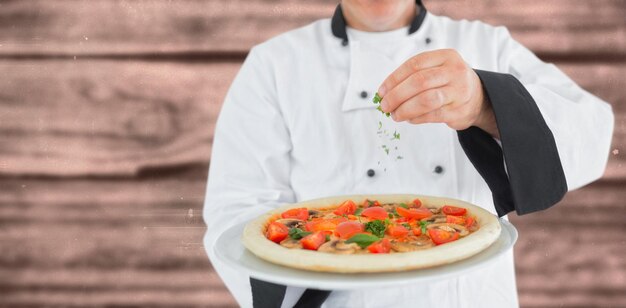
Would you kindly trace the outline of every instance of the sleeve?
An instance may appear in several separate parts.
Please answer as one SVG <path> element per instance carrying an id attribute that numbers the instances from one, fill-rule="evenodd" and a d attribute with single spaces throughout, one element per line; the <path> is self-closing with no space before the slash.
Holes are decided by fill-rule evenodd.
<path id="1" fill-rule="evenodd" d="M 541 61 L 533 53 L 513 39 L 504 27 L 496 28 L 496 41 L 500 52 L 498 58 L 499 72 L 476 70 L 486 94 L 492 105 L 500 135 L 501 147 L 485 132 L 475 127 L 458 132 L 459 140 L 468 157 L 492 190 L 495 206 L 500 217 L 514 210 L 520 215 L 546 209 L 558 202 L 568 190 L 576 189 L 601 177 L 607 162 L 613 127 L 613 114 L 610 105 L 582 89 L 555 66 Z"/>
<path id="2" fill-rule="evenodd" d="M 289 183 L 291 140 L 277 101 L 276 89 L 272 67 L 253 48 L 240 69 L 227 94 L 216 125 L 203 213 L 207 229 L 204 240 L 205 248 L 214 268 L 242 307 L 251 305 L 250 283 L 247 277 L 243 277 L 218 260 L 213 249 L 217 238 L 223 231 L 232 226 L 246 221 L 282 204 L 295 201 L 295 197 Z"/>

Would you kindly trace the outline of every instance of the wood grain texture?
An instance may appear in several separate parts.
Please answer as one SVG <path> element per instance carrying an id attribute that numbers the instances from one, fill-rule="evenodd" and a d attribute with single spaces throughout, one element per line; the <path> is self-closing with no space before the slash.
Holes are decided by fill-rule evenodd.
<path id="1" fill-rule="evenodd" d="M 194 64 L 100 61 L 52 61 L 26 62 L 0 61 L 0 69 L 3 73 L 0 87 L 0 174 L 73 176 L 80 175 L 106 175 L 131 176 L 144 169 L 201 162 L 208 163 L 214 124 L 228 86 L 237 70 L 239 65 L 227 64 Z"/>
<path id="2" fill-rule="evenodd" d="M 200 219 L 215 120 L 228 87 L 250 47 L 280 33 L 331 16 L 337 1 L 258 0 L 244 1 L 149 0 L 29 1 L 0 0 L 0 307 L 237 307 L 236 303 L 211 266 L 202 248 L 202 237 L 207 228 Z M 608 169 L 603 180 L 568 194 L 564 201 L 547 211 L 511 219 L 521 233 L 515 252 L 521 307 L 626 307 L 626 256 L 624 191 L 626 143 L 626 7 L 625 0 L 527 0 L 425 0 L 427 8 L 435 14 L 483 21 L 508 27 L 513 36 L 545 59 L 554 61 L 582 87 L 611 103 L 617 118 Z"/>
<path id="3" fill-rule="evenodd" d="M 119 269 L 96 270 L 87 268 L 64 268 L 62 269 L 50 269 L 0 270 L 0 277 L 11 277 L 11 281 L 5 280 L 0 282 L 0 307 L 144 307 L 238 307 L 215 273 L 201 269 L 166 271 Z"/>
<path id="4" fill-rule="evenodd" d="M 140 179 L 121 179 L 117 178 L 96 180 L 74 179 L 56 180 L 32 178 L 0 178 L 0 285 L 0 307 L 100 307 L 121 306 L 146 307 L 236 307 L 235 302 L 211 267 L 202 244 L 202 238 L 206 229 L 201 217 L 207 166 L 203 165 L 170 174 L 146 174 Z"/>
<path id="5" fill-rule="evenodd" d="M 133 176 L 146 169 L 167 168 L 192 164 L 208 164 L 215 122 L 228 87 L 240 65 L 236 63 L 213 64 L 191 63 L 132 62 L 101 60 L 83 60 L 11 61 L 0 61 L 0 69 L 4 74 L 0 84 L 0 175 L 93 176 Z M 617 118 L 614 136 L 614 148 L 624 152 L 611 156 L 606 177 L 611 179 L 626 178 L 626 168 L 623 163 L 626 151 L 626 93 L 622 90 L 626 86 L 622 76 L 626 68 L 625 64 L 567 64 L 559 66 L 583 87 L 612 104 Z"/>
<path id="6" fill-rule="evenodd" d="M 55 1 L 34 0 L 0 2 L 0 55 L 36 55 L 47 54 L 66 55 L 139 54 L 200 52 L 246 52 L 252 46 L 280 33 L 310 23 L 316 19 L 331 17 L 337 1 L 307 1 L 285 0 L 268 2 L 259 0 L 249 1 L 172 1 L 162 0 L 144 1 L 110 0 L 77 1 L 67 0 Z M 568 0 L 547 1 L 529 0 L 520 5 L 519 1 L 431 0 L 425 2 L 428 9 L 435 14 L 459 18 L 483 20 L 492 24 L 507 26 L 516 38 L 536 52 L 550 54 L 566 54 L 600 55 L 623 58 L 626 53 L 626 6 L 623 0 L 572 1 Z"/>
<path id="7" fill-rule="evenodd" d="M 202 246 L 202 236 L 206 229 L 199 216 L 203 200 L 206 166 L 198 166 L 167 174 L 153 174 L 130 179 L 72 179 L 56 180 L 32 178 L 0 178 L 0 270 L 0 291 L 9 295 L 0 297 L 0 306 L 14 307 L 65 306 L 99 307 L 121 305 L 140 307 L 234 307 L 235 303 L 211 268 Z M 520 239 L 515 249 L 518 286 L 523 307 L 585 307 L 620 306 L 626 303 L 626 297 L 620 290 L 626 289 L 626 258 L 626 243 L 622 233 L 626 226 L 622 219 L 626 213 L 626 207 L 621 201 L 626 197 L 621 184 L 597 183 L 571 193 L 558 205 L 547 211 L 520 217 L 511 216 L 511 220 L 520 231 Z"/>
<path id="8" fill-rule="evenodd" d="M 611 184 L 596 183 L 569 193 L 562 202 L 549 210 L 521 217 L 511 217 L 511 221 L 520 230 L 520 237 L 515 247 L 517 281 L 520 300 L 524 307 L 622 307 L 626 306 L 626 263 L 626 239 L 624 232 L 626 225 L 623 218 L 626 214 L 626 205 L 623 201 L 626 196 L 622 182 Z"/>

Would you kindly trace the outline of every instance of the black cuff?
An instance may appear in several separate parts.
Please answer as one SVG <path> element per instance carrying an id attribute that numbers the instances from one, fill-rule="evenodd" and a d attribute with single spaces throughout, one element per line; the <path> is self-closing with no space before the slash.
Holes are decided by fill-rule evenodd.
<path id="1" fill-rule="evenodd" d="M 547 209 L 562 199 L 567 191 L 567 185 L 553 135 L 543 118 L 533 98 L 519 81 L 513 75 L 485 71 L 475 70 L 481 80 L 486 95 L 491 103 L 496 120 L 502 145 L 501 149 L 491 135 L 476 127 L 472 127 L 458 132 L 459 141 L 466 154 L 479 173 L 485 180 L 492 191 L 495 207 L 499 216 L 503 216 L 514 210 L 520 215 Z M 506 162 L 506 173 L 504 168 Z"/>

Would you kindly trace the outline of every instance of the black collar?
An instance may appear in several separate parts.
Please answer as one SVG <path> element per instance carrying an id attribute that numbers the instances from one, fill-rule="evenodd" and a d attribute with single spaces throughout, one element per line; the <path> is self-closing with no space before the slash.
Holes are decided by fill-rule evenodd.
<path id="1" fill-rule="evenodd" d="M 344 46 L 348 44 L 348 39 L 346 29 L 346 23 L 340 3 L 336 9 L 332 18 L 331 23 L 331 27 L 333 35 L 338 38 L 342 39 L 342 43 Z M 417 31 L 420 27 L 426 15 L 426 10 L 421 0 L 416 0 L 416 3 L 419 9 L 419 13 L 415 17 L 411 23 L 409 29 L 408 34 L 411 34 Z"/>

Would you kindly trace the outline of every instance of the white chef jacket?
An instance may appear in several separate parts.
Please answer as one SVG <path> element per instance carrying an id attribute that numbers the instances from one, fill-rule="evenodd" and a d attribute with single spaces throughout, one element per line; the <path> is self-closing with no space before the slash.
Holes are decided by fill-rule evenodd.
<path id="1" fill-rule="evenodd" d="M 373 94 L 388 74 L 410 57 L 428 50 L 455 48 L 473 69 L 513 74 L 532 96 L 554 136 L 569 189 L 575 189 L 600 177 L 606 165 L 613 126 L 613 114 L 609 105 L 580 88 L 553 65 L 543 63 L 531 52 L 511 38 L 505 27 L 494 27 L 478 21 L 458 21 L 428 13 L 416 33 L 399 35 L 397 31 L 369 34 L 351 30 L 349 44 L 344 46 L 331 32 L 330 19 L 324 19 L 281 35 L 252 48 L 226 96 L 216 127 L 203 216 L 208 228 L 204 244 L 213 266 L 241 307 L 252 307 L 249 278 L 217 259 L 213 250 L 215 240 L 223 230 L 256 217 L 262 213 L 284 204 L 321 197 L 348 194 L 407 193 L 452 197 L 468 201 L 496 214 L 490 190 L 461 148 L 455 131 L 442 124 L 421 124 L 397 123 L 382 115 L 371 101 Z M 333 291 L 322 307 L 518 307 L 513 258 L 511 251 L 484 269 L 450 279 L 390 288 L 378 288 L 353 291 Z M 288 286 L 283 307 L 292 307 L 304 289 Z M 378 133 L 379 122 L 388 132 L 397 131 L 402 138 L 392 141 Z M 398 47 L 395 53 L 367 48 L 373 44 L 393 44 Z M 382 148 L 382 144 L 391 149 L 388 155 Z M 374 170 L 374 176 L 368 176 L 368 170 Z"/>

